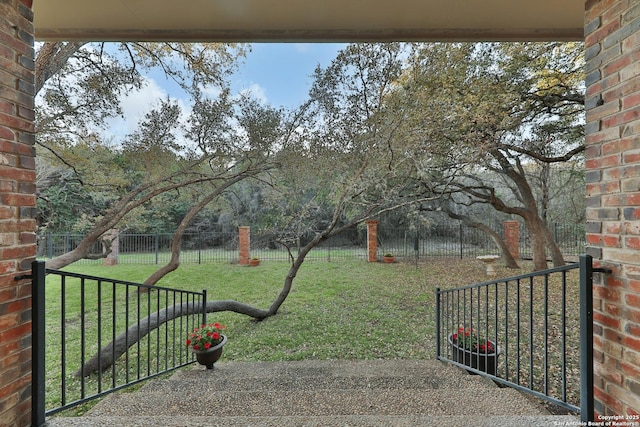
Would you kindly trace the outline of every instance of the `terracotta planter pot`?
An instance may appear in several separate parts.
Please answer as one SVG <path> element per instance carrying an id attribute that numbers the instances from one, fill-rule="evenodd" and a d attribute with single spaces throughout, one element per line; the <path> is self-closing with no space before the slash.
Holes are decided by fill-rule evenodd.
<path id="1" fill-rule="evenodd" d="M 219 360 L 222 354 L 223 348 L 227 341 L 227 337 L 225 335 L 221 335 L 223 340 L 217 345 L 208 349 L 204 350 L 198 350 L 190 349 L 194 353 L 199 364 L 204 365 L 208 369 L 214 369 L 214 363 Z"/>
<path id="2" fill-rule="evenodd" d="M 260 264 L 260 260 L 258 259 L 249 259 L 249 265 L 254 267 L 259 265 Z"/>
<path id="3" fill-rule="evenodd" d="M 448 337 L 448 343 L 450 344 L 452 352 L 452 360 L 478 370 L 495 376 L 496 372 L 498 355 L 500 355 L 501 351 L 500 347 L 493 342 L 489 341 L 495 350 L 493 353 L 485 353 L 473 352 L 464 348 L 462 348 L 453 342 L 452 335 L 451 333 Z"/>
<path id="4" fill-rule="evenodd" d="M 393 256 L 383 256 L 383 261 L 386 263 L 391 263 L 395 262 L 395 257 Z"/>

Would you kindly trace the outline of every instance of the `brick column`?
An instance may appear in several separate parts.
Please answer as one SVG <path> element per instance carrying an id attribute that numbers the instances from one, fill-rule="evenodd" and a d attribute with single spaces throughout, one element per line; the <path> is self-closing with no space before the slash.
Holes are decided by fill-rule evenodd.
<path id="1" fill-rule="evenodd" d="M 249 265 L 250 249 L 250 227 L 246 226 L 238 226 L 239 238 L 239 245 L 238 249 L 239 253 L 239 265 Z"/>
<path id="2" fill-rule="evenodd" d="M 519 226 L 519 222 L 514 220 L 515 221 L 507 221 L 503 222 L 503 230 L 506 244 L 510 253 L 515 260 L 519 259 L 519 243 L 520 239 Z"/>
<path id="3" fill-rule="evenodd" d="M 378 262 L 377 253 L 377 229 L 378 221 L 372 220 L 368 220 L 370 221 L 366 221 L 367 227 L 367 242 L 368 258 L 368 262 Z"/>
<path id="4" fill-rule="evenodd" d="M 34 107 L 33 14 L 31 8 L 31 0 L 0 0 L 0 66 L 2 78 L 0 85 L 0 409 L 0 425 L 25 426 L 31 424 L 31 280 L 14 280 L 15 276 L 27 273 L 36 254 L 35 217 L 35 166 Z"/>
<path id="5" fill-rule="evenodd" d="M 594 257 L 595 264 L 613 269 L 613 274 L 597 274 L 594 278 L 594 377 L 595 412 L 604 415 L 635 415 L 640 413 L 640 116 L 640 6 L 637 1 L 621 0 L 587 0 L 585 21 L 586 123 L 585 177 L 586 183 L 586 252 Z"/>

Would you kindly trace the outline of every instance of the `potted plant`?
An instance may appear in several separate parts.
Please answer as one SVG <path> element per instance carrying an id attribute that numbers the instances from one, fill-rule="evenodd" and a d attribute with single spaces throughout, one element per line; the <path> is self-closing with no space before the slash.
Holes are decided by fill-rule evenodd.
<path id="1" fill-rule="evenodd" d="M 384 262 L 388 263 L 392 263 L 395 262 L 395 256 L 391 253 L 385 253 L 383 256 L 383 258 Z"/>
<path id="2" fill-rule="evenodd" d="M 254 267 L 259 265 L 260 263 L 260 259 L 257 257 L 251 257 L 249 260 L 249 265 Z"/>
<path id="3" fill-rule="evenodd" d="M 457 332 L 449 335 L 448 340 L 452 350 L 452 360 L 478 370 L 496 376 L 497 359 L 501 352 L 500 347 L 496 343 L 478 335 L 471 327 L 460 327 Z"/>
<path id="4" fill-rule="evenodd" d="M 187 347 L 196 355 L 196 360 L 202 365 L 206 366 L 207 369 L 213 369 L 215 363 L 221 356 L 223 348 L 227 341 L 227 337 L 221 333 L 226 327 L 219 323 L 204 324 L 195 328 L 188 336 L 186 343 Z"/>

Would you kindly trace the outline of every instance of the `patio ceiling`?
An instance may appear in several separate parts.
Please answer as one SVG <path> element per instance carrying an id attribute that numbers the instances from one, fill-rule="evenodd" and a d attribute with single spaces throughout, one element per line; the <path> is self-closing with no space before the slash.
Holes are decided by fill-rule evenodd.
<path id="1" fill-rule="evenodd" d="M 193 41 L 310 41 L 469 40 L 579 40 L 583 38 L 585 0 L 314 0 L 34 0 L 33 7 L 36 40 L 160 40 Z"/>

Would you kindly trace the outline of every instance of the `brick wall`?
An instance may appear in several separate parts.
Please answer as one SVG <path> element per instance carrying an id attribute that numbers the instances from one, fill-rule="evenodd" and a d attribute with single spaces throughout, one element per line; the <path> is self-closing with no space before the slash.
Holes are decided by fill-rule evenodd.
<path id="1" fill-rule="evenodd" d="M 640 410 L 640 79 L 640 3 L 635 0 L 586 0 L 585 39 L 587 99 L 586 128 L 587 232 L 588 252 L 603 265 L 613 269 L 612 276 L 596 278 L 594 285 L 594 336 L 596 412 L 604 415 L 638 414 Z"/>
<path id="2" fill-rule="evenodd" d="M 0 210 L 0 425 L 30 425 L 31 337 L 31 289 L 29 281 L 15 281 L 14 277 L 29 268 L 35 254 L 35 163 L 33 123 L 34 114 L 33 103 L 34 80 L 33 45 L 33 34 L 31 0 L 0 0 Z"/>

